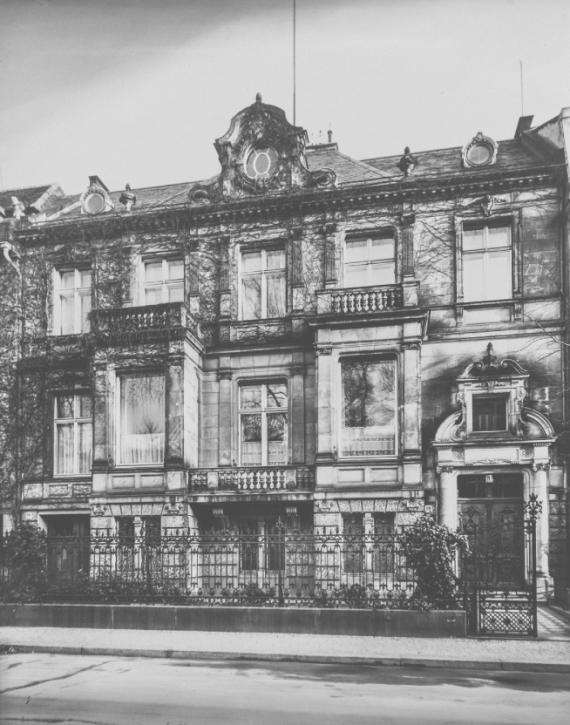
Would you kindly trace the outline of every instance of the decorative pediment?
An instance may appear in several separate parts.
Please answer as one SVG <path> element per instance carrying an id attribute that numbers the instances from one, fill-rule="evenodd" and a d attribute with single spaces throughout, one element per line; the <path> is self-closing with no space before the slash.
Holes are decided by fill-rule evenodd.
<path id="1" fill-rule="evenodd" d="M 510 441 L 552 439 L 555 435 L 552 425 L 546 416 L 534 408 L 524 405 L 528 397 L 528 385 L 530 374 L 515 360 L 510 358 L 498 359 L 490 342 L 482 358 L 469 364 L 457 379 L 456 400 L 460 408 L 449 415 L 439 426 L 435 438 L 436 444 L 465 442 L 469 441 L 495 443 L 498 439 L 504 443 Z"/>
<path id="2" fill-rule="evenodd" d="M 489 342 L 486 349 L 486 354 L 479 360 L 470 363 L 458 378 L 458 383 L 463 381 L 487 379 L 511 378 L 515 377 L 528 379 L 529 373 L 514 359 L 506 358 L 499 361 L 494 352 L 493 345 Z"/>
<path id="3" fill-rule="evenodd" d="M 257 93 L 256 102 L 234 115 L 227 132 L 215 141 L 215 146 L 221 166 L 221 173 L 217 178 L 192 188 L 189 193 L 190 202 L 205 203 L 221 199 L 232 199 L 254 195 L 283 193 L 299 188 L 325 188 L 335 185 L 335 173 L 328 169 L 309 171 L 305 156 L 307 136 L 305 129 L 288 123 L 283 109 L 262 102 L 261 95 Z"/>

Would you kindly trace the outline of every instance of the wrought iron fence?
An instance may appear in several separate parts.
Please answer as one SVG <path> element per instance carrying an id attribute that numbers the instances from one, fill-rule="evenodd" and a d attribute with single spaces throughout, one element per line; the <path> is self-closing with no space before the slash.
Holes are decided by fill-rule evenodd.
<path id="1" fill-rule="evenodd" d="M 415 587 L 415 571 L 407 563 L 398 535 L 344 534 L 334 530 L 294 531 L 276 528 L 254 533 L 230 530 L 203 532 L 160 529 L 139 535 L 123 534 L 108 530 L 92 530 L 90 537 L 48 537 L 46 550 L 47 596 L 70 600 L 119 598 L 123 601 L 174 601 L 188 604 L 405 608 L 411 606 Z M 5 579 L 9 581 L 10 571 L 4 568 Z"/>

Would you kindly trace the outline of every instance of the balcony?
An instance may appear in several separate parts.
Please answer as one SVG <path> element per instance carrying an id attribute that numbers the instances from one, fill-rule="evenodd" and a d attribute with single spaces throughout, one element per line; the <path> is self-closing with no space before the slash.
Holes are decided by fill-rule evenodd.
<path id="1" fill-rule="evenodd" d="M 401 308 L 413 304 L 413 300 L 406 297 L 403 285 L 388 285 L 384 286 L 325 290 L 318 292 L 317 307 L 319 314 L 351 315 L 355 314 L 372 314 Z"/>
<path id="2" fill-rule="evenodd" d="M 189 473 L 189 492 L 196 493 L 223 491 L 236 491 L 253 493 L 282 492 L 297 490 L 314 489 L 314 472 L 312 468 L 305 466 L 296 467 L 280 466 L 278 467 L 239 467 L 212 469 L 195 469 Z"/>
<path id="3" fill-rule="evenodd" d="M 94 310 L 91 314 L 91 320 L 92 330 L 98 341 L 109 342 L 109 341 L 127 344 L 131 341 L 137 342 L 141 339 L 161 337 L 177 337 L 183 335 L 185 330 L 193 327 L 191 315 L 182 302 L 143 306 L 102 309 Z"/>

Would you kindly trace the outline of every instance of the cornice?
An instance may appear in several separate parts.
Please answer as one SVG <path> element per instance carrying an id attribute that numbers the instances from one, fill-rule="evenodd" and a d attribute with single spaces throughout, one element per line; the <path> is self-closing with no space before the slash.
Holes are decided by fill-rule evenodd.
<path id="1" fill-rule="evenodd" d="M 81 239 L 86 241 L 117 237 L 138 232 L 173 233 L 206 224 L 254 223 L 293 214 L 299 215 L 383 203 L 422 202 L 445 198 L 486 193 L 497 193 L 509 190 L 534 188 L 557 184 L 564 165 L 557 164 L 538 167 L 527 171 L 477 173 L 455 177 L 398 180 L 393 182 L 358 184 L 328 190 L 294 192 L 241 199 L 208 205 L 191 206 L 187 203 L 145 211 L 125 213 L 113 213 L 96 217 L 78 217 L 48 222 L 15 230 L 15 236 L 19 241 L 30 245 Z"/>

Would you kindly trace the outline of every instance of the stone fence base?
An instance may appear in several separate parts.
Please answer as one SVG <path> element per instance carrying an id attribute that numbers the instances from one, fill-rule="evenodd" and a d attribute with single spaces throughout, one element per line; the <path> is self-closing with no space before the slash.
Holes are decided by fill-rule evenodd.
<path id="1" fill-rule="evenodd" d="M 0 604 L 0 626 L 63 627 L 121 629 L 184 630 L 321 634 L 385 636 L 440 637 L 466 637 L 466 616 L 463 610 L 434 610 L 427 612 L 408 610 L 325 609 L 311 608 L 219 607 L 111 604 Z"/>

